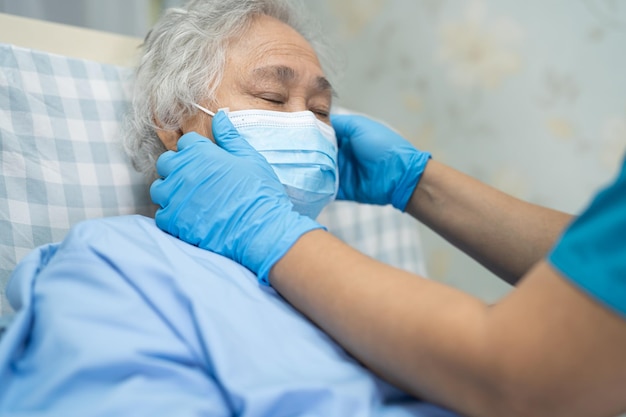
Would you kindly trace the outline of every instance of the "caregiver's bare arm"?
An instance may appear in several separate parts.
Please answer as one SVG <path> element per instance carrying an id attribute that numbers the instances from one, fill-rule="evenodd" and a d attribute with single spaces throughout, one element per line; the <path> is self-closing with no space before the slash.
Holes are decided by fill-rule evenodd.
<path id="1" fill-rule="evenodd" d="M 509 283 L 515 284 L 531 267 L 545 256 L 572 217 L 564 213 L 524 202 L 486 185 L 464 174 L 432 159 L 427 165 L 424 173 L 408 204 L 406 211 Z"/>
<path id="2" fill-rule="evenodd" d="M 325 231 L 317 230 L 304 234 L 271 271 L 271 284 L 290 302 L 319 325 L 367 366 L 382 376 L 412 393 L 455 410 L 466 416 L 483 416 L 584 417 L 616 415 L 626 410 L 626 364 L 623 354 L 626 350 L 626 322 L 580 292 L 543 262 L 531 270 L 513 293 L 494 307 L 489 307 L 479 300 L 449 287 L 382 264 L 355 251 Z"/>

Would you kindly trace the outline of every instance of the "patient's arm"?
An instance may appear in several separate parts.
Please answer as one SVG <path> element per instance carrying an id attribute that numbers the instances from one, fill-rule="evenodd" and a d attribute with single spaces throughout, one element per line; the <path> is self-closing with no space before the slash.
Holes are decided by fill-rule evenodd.
<path id="1" fill-rule="evenodd" d="M 366 365 L 386 378 L 415 394 L 470 416 L 584 417 L 617 415 L 626 409 L 626 362 L 623 355 L 626 350 L 626 322 L 579 291 L 544 262 L 532 269 L 512 294 L 492 308 L 475 298 L 443 285 L 379 263 L 353 250 L 326 232 L 317 230 L 304 235 L 275 266 L 270 277 L 273 286 L 294 305 L 316 322 Z"/>
<path id="2" fill-rule="evenodd" d="M 509 283 L 515 284 L 534 265 L 545 256 L 572 217 L 564 213 L 524 202 L 499 191 L 436 161 L 431 159 L 406 209 L 409 213 Z"/>

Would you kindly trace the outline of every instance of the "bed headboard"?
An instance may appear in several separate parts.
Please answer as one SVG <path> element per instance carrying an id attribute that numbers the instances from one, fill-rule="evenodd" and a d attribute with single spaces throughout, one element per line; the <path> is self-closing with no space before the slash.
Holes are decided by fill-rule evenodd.
<path id="1" fill-rule="evenodd" d="M 70 57 L 91 60 L 101 63 L 122 66 L 133 66 L 142 39 L 84 28 L 77 27 L 7 14 L 0 13 L 0 42 Z"/>

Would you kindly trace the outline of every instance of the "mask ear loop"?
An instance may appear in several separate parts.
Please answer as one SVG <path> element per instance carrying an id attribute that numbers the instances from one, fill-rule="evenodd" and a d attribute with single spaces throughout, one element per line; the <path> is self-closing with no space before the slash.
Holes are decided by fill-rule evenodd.
<path id="1" fill-rule="evenodd" d="M 213 117 L 215 116 L 215 113 L 200 105 L 195 103 L 191 103 L 192 105 L 210 116 Z"/>

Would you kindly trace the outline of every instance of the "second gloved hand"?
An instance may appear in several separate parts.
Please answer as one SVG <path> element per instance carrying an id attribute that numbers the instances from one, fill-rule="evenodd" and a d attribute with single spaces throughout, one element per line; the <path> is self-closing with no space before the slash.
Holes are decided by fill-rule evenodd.
<path id="1" fill-rule="evenodd" d="M 185 134 L 178 141 L 178 152 L 167 151 L 157 160 L 157 171 L 162 178 L 155 181 L 150 190 L 153 201 L 161 207 L 154 217 L 159 228 L 189 243 L 225 256 L 245 266 L 257 274 L 260 282 L 269 285 L 268 276 L 271 268 L 291 247 L 300 236 L 308 231 L 323 227 L 313 220 L 292 210 L 293 206 L 278 178 L 267 161 L 240 136 L 224 112 L 218 112 L 213 120 L 213 132 L 217 145 L 196 133 Z"/>
<path id="2" fill-rule="evenodd" d="M 404 211 L 409 200 L 418 183 L 431 156 L 428 152 L 419 151 L 405 139 L 389 128 L 364 116 L 352 115 L 334 115 L 331 120 L 337 136 L 339 148 L 339 157 L 338 161 L 340 180 L 338 199 L 355 201 L 363 203 L 383 205 L 392 204 L 395 208 Z"/>

